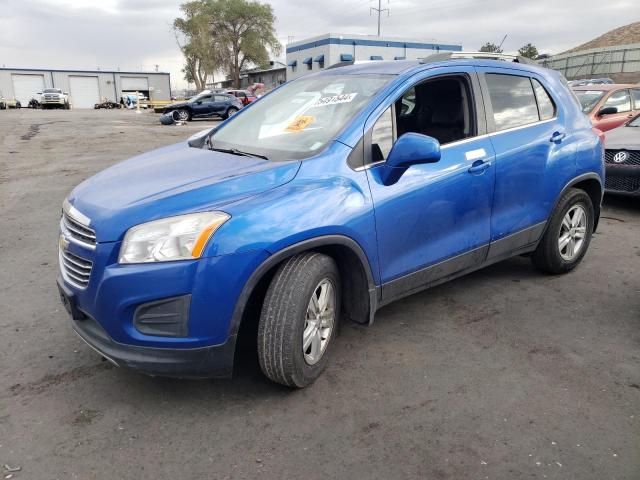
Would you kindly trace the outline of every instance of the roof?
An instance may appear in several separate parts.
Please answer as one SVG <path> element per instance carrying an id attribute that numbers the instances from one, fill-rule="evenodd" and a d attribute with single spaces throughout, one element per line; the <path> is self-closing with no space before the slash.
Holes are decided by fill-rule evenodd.
<path id="1" fill-rule="evenodd" d="M 619 46 L 640 43 L 640 22 L 636 22 L 617 28 L 572 49 L 562 52 L 564 54 L 577 52 L 585 50 Z"/>
<path id="2" fill-rule="evenodd" d="M 630 84 L 596 84 L 592 85 L 587 85 L 583 86 L 571 87 L 573 91 L 592 91 L 594 90 L 609 91 L 621 88 L 628 88 L 633 87 L 638 88 L 638 85 Z"/>

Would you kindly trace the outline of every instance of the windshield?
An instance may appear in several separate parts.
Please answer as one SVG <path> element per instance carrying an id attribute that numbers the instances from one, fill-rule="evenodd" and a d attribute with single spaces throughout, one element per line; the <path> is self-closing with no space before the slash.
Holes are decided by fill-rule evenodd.
<path id="1" fill-rule="evenodd" d="M 627 126 L 632 127 L 640 127 L 640 115 L 637 116 L 629 122 L 628 122 Z"/>
<path id="2" fill-rule="evenodd" d="M 62 91 L 58 89 L 45 89 L 44 88 L 43 93 L 59 93 Z"/>
<path id="3" fill-rule="evenodd" d="M 247 153 L 263 155 L 274 161 L 294 160 L 308 158 L 321 151 L 370 100 L 394 76 L 388 75 L 323 75 L 304 78 L 291 82 L 266 96 L 214 133 L 211 139 L 211 148 L 236 149 Z"/>
<path id="4" fill-rule="evenodd" d="M 606 91 L 598 90 L 588 90 L 586 91 L 574 91 L 577 97 L 580 102 L 582 109 L 583 113 L 589 113 L 595 106 L 604 95 Z"/>

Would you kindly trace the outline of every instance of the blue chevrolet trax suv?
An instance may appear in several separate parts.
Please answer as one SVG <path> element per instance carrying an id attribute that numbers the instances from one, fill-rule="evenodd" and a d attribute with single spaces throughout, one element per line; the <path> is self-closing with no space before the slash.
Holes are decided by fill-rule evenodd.
<path id="1" fill-rule="evenodd" d="M 183 142 L 146 153 L 108 168 L 76 187 L 64 202 L 59 245 L 59 291 L 77 334 L 108 361 L 153 375 L 196 378 L 231 375 L 240 330 L 252 336 L 264 374 L 277 383 L 302 388 L 317 379 L 329 361 L 340 320 L 372 324 L 377 308 L 403 297 L 515 255 L 529 255 L 537 268 L 554 275 L 571 271 L 584 258 L 598 221 L 604 181 L 603 144 L 560 74 L 514 57 L 440 54 L 417 61 L 376 62 L 328 69 L 287 83 L 214 128 Z"/>

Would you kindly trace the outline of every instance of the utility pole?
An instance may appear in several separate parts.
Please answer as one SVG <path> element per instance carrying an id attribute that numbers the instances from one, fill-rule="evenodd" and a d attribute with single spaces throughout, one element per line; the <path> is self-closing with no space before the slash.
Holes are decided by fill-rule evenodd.
<path id="1" fill-rule="evenodd" d="M 377 30 L 377 36 L 380 37 L 381 33 L 381 14 L 386 11 L 387 12 L 387 16 L 389 16 L 389 9 L 382 9 L 381 2 L 382 4 L 382 0 L 378 0 L 378 8 L 370 7 L 370 16 L 372 11 L 378 12 L 377 13 L 378 17 Z"/>

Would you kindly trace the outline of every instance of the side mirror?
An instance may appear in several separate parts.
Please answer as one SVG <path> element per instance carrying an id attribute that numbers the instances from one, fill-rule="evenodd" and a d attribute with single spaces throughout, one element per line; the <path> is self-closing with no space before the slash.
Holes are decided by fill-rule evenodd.
<path id="1" fill-rule="evenodd" d="M 200 100 L 196 102 L 196 105 L 201 105 L 203 102 Z"/>
<path id="2" fill-rule="evenodd" d="M 70 94 L 67 92 L 63 92 L 63 94 L 68 96 Z"/>
<path id="3" fill-rule="evenodd" d="M 598 116 L 602 116 L 612 114 L 618 113 L 618 111 L 617 107 L 604 107 L 600 109 L 597 114 Z"/>
<path id="4" fill-rule="evenodd" d="M 413 132 L 409 132 L 401 136 L 394 144 L 389 154 L 381 176 L 384 185 L 391 185 L 397 182 L 407 169 L 413 165 L 432 163 L 438 162 L 441 158 L 440 145 L 435 138 Z"/>

